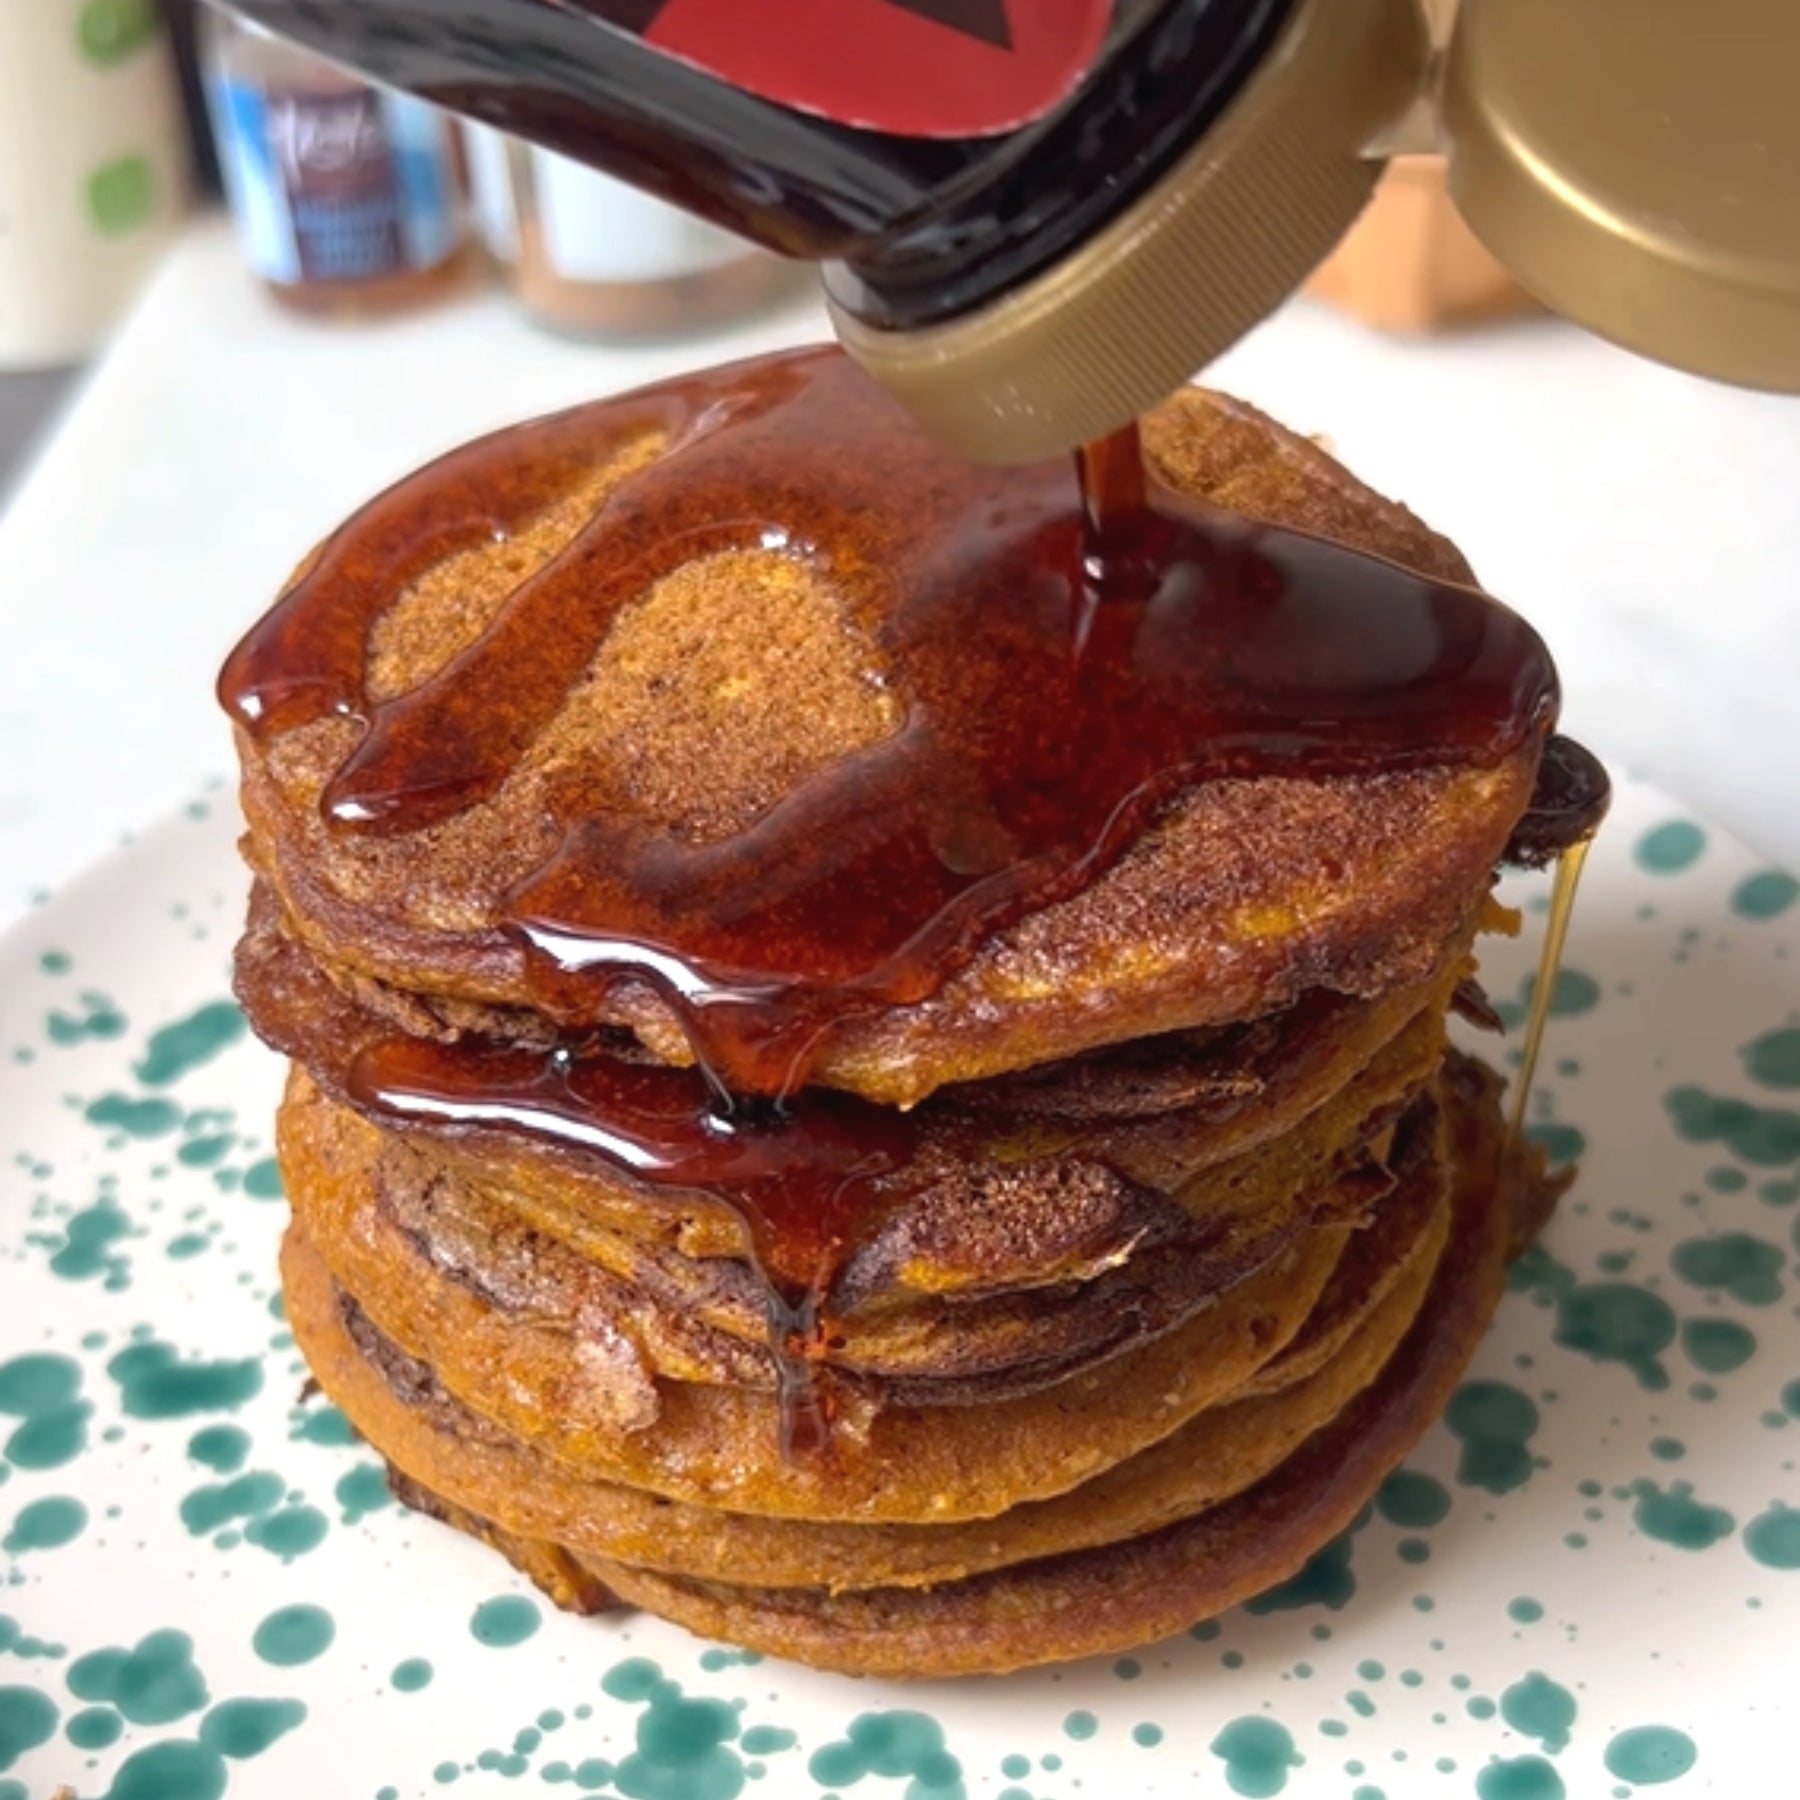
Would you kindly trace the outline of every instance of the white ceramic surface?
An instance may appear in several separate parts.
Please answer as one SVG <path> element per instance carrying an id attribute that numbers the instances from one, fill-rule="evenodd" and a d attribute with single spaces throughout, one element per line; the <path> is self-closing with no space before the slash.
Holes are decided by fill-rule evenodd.
<path id="1" fill-rule="evenodd" d="M 590 1792 L 646 1800 L 843 1795 L 855 1800 L 1091 1800 L 1118 1795 L 1286 1796 L 1288 1800 L 1574 1800 L 1646 1790 L 1727 1796 L 1786 1793 L 1800 1721 L 1793 1657 L 1800 1621 L 1800 1327 L 1794 1253 L 1800 1162 L 1800 888 L 1648 788 L 1628 785 L 1598 850 L 1570 946 L 1535 1116 L 1557 1150 L 1585 1149 L 1583 1177 L 1522 1273 L 1464 1389 L 1364 1525 L 1268 1603 L 1124 1658 L 998 1681 L 904 1687 L 843 1680 L 723 1651 L 641 1616 L 584 1621 L 553 1614 L 497 1557 L 388 1503 L 371 1457 L 313 1400 L 275 1307 L 273 1260 L 283 1212 L 267 1149 L 279 1071 L 223 1002 L 243 889 L 230 804 L 219 793 L 120 852 L 29 917 L 0 947 L 0 1800 L 45 1800 L 63 1782 L 87 1800 L 304 1800 Z M 1526 941 L 1493 949 L 1489 991 L 1516 1009 L 1541 918 L 1528 912 Z"/>

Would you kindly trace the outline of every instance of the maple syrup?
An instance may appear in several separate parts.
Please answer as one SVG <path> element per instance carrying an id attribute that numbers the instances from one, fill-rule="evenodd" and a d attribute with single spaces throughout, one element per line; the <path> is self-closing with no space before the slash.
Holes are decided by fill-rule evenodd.
<path id="1" fill-rule="evenodd" d="M 1591 844 L 1583 840 L 1570 846 L 1558 856 L 1545 932 L 1531 998 L 1509 1113 L 1508 1135 L 1515 1145 L 1523 1136 L 1531 1090 L 1554 1000 L 1555 989 L 1575 900 Z"/>
<path id="2" fill-rule="evenodd" d="M 900 1195 L 914 1136 L 905 1114 L 829 1090 L 808 1088 L 778 1102 L 722 1095 L 700 1071 L 631 1064 L 612 1056 L 434 1043 L 390 1036 L 365 1047 L 351 1067 L 347 1086 L 354 1102 L 402 1123 L 521 1129 L 540 1139 L 592 1154 L 639 1181 L 723 1202 L 741 1223 L 764 1288 L 770 1345 L 776 1364 L 784 1452 L 800 1458 L 823 1451 L 829 1427 L 829 1400 L 812 1377 L 826 1328 L 824 1308 L 835 1274 L 880 1211 Z"/>

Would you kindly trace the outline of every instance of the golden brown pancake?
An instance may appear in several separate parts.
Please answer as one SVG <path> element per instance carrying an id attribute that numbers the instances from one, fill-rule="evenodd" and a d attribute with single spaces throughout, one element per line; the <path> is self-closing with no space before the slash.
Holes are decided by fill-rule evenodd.
<path id="1" fill-rule="evenodd" d="M 1390 1179 L 1379 1139 L 1441 1058 L 1441 1022 L 1424 1017 L 1276 1144 L 1219 1163 L 1168 1195 L 1122 1186 L 1113 1170 L 1064 1158 L 1019 1159 L 977 1187 L 973 1157 L 951 1203 L 929 1188 L 878 1224 L 829 1297 L 835 1327 L 829 1362 L 836 1368 L 919 1382 L 1008 1375 L 1012 1389 L 1030 1389 L 1034 1369 L 1051 1379 L 1172 1327 L 1317 1223 L 1356 1216 Z M 294 1207 L 323 1243 L 352 1238 L 366 1260 L 429 1241 L 435 1265 L 504 1310 L 552 1320 L 602 1316 L 660 1372 L 702 1379 L 722 1354 L 724 1378 L 772 1387 L 772 1368 L 758 1381 L 719 1338 L 764 1343 L 768 1334 L 760 1287 L 739 1234 L 730 1256 L 700 1258 L 604 1229 L 583 1213 L 596 1184 L 562 1179 L 549 1193 L 423 1147 L 416 1132 L 404 1142 L 320 1095 L 299 1075 L 280 1114 L 279 1139 Z M 1070 1230 L 1086 1227 L 1074 1241 L 1052 1229 L 1059 1208 Z"/>
<path id="2" fill-rule="evenodd" d="M 896 730 L 907 698 L 888 689 L 873 646 L 851 632 L 826 584 L 785 555 L 770 552 L 701 561 L 643 596 L 530 754 L 495 797 L 425 830 L 394 837 L 331 832 L 320 817 L 322 789 L 358 736 L 354 722 L 333 718 L 265 740 L 239 731 L 250 860 L 278 895 L 285 923 L 362 1002 L 418 1031 L 476 1029 L 501 1038 L 537 1030 L 520 949 L 499 924 L 502 896 L 550 853 L 577 805 L 705 842 L 729 836 L 811 772 Z M 843 1021 L 819 1052 L 812 1078 L 889 1104 L 912 1105 L 944 1083 L 974 1081 L 1150 1035 L 1226 1023 L 1274 1011 L 1315 987 L 1366 998 L 1426 976 L 1487 878 L 1529 798 L 1539 753 L 1537 739 L 1496 767 L 1319 779 L 1219 780 L 1188 791 L 1098 881 L 985 941 L 964 969 L 928 999 Z M 1428 575 L 1466 581 L 1468 568 L 1441 538 L 1355 480 L 1316 446 L 1222 397 L 1195 390 L 1174 397 L 1145 424 L 1151 461 L 1180 491 L 1397 560 Z M 502 545 L 457 559 L 398 600 L 372 651 L 377 692 L 409 689 L 448 665 L 505 606 L 523 578 L 565 544 L 613 477 L 648 454 L 642 436 L 618 445 L 579 497 Z M 665 1061 L 685 1061 L 687 1044 L 662 1003 L 636 987 L 600 1002 L 592 1022 L 629 1026 Z"/>

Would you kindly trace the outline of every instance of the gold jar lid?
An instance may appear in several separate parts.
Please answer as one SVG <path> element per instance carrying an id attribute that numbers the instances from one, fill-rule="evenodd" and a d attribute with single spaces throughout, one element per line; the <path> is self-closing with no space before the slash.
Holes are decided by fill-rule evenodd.
<path id="1" fill-rule="evenodd" d="M 1523 284 L 1554 310 L 1627 347 L 1694 373 L 1761 388 L 1800 392 L 1800 0 L 1465 0 L 1452 44 L 1442 100 L 1452 198 L 1476 233 Z"/>
<path id="2" fill-rule="evenodd" d="M 1430 46 L 1417 0 L 1297 0 L 1280 35 L 1231 105 L 1182 160 L 1071 257 L 971 315 L 913 332 L 879 331 L 834 306 L 834 325 L 847 350 L 944 442 L 976 461 L 1009 462 L 1045 457 L 1105 434 L 1154 405 L 1276 308 L 1327 254 L 1363 208 L 1383 165 L 1367 150 L 1406 111 L 1422 84 Z"/>

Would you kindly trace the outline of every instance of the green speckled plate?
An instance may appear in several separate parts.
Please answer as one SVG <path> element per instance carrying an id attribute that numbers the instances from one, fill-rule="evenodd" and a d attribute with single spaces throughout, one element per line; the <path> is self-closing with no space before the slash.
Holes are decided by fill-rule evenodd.
<path id="1" fill-rule="evenodd" d="M 859 1800 L 1185 1795 L 1508 1800 L 1787 1792 L 1800 1725 L 1800 1340 L 1794 1256 L 1800 1187 L 1800 888 L 1648 790 L 1628 786 L 1592 863 L 1534 1113 L 1555 1151 L 1585 1157 L 1583 1180 L 1525 1266 L 1467 1385 L 1362 1526 L 1262 1603 L 1130 1657 L 996 1682 L 902 1688 L 817 1675 L 706 1645 L 642 1617 L 581 1622 L 551 1613 L 492 1555 L 389 1504 L 373 1459 L 303 1384 L 273 1285 L 283 1211 L 267 1138 L 280 1075 L 225 999 L 242 889 L 228 807 L 195 806 L 47 906 L 0 949 L 0 1797 L 45 1800 L 64 1783 L 87 1800 L 344 1800 L 538 1791 L 664 1800 L 837 1794 Z M 1490 956 L 1488 985 L 1516 1016 L 1535 946 L 1527 940 Z"/>

